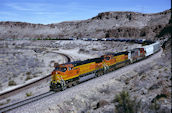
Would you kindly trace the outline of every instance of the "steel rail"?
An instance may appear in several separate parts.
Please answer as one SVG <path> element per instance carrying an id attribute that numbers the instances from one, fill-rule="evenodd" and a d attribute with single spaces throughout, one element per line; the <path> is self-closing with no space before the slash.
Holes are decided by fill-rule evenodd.
<path id="1" fill-rule="evenodd" d="M 31 97 L 27 99 L 13 103 L 8 105 L 4 107 L 0 107 L 0 113 L 3 113 L 9 111 L 13 109 L 15 109 L 22 106 L 30 103 L 41 99 L 51 95 L 55 93 L 56 92 L 47 92 L 33 97 Z"/>
<path id="2" fill-rule="evenodd" d="M 19 107 L 35 101 L 51 95 L 55 93 L 56 92 L 50 92 L 52 91 L 44 93 L 43 93 L 39 95 L 32 97 L 29 98 L 15 103 L 10 104 L 0 107 L 0 113 L 2 112 L 3 113 Z M 2 97 L 5 96 L 6 96 L 12 93 L 14 94 L 14 92 L 19 92 L 26 88 L 31 87 L 34 83 L 34 85 L 38 83 L 44 81 L 42 80 L 47 80 L 47 78 L 48 78 L 52 75 L 48 75 L 38 80 L 28 84 L 24 86 L 22 86 L 16 89 L 14 89 L 10 91 L 6 92 L 2 94 L 0 94 L 0 99 L 4 98 Z M 66 57 L 67 61 L 70 62 L 71 60 L 71 58 L 65 54 L 61 53 L 57 53 L 60 54 Z M 106 41 L 105 39 L 104 41 Z"/>
<path id="3" fill-rule="evenodd" d="M 27 84 L 14 89 L 8 91 L 0 94 L 0 100 L 4 99 L 5 98 L 18 93 L 24 90 L 25 89 L 27 89 L 36 85 L 37 85 L 42 82 L 50 79 L 51 75 L 51 74 L 47 75 L 46 76 L 32 82 Z M 70 57 L 67 55 L 63 53 L 57 53 L 65 57 L 67 62 L 70 62 L 71 61 L 71 57 Z"/>

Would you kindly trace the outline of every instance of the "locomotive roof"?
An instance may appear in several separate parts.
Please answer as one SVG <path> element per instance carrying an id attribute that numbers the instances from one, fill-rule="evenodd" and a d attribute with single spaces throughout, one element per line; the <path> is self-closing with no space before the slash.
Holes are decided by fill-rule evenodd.
<path id="1" fill-rule="evenodd" d="M 81 61 L 77 61 L 66 63 L 67 64 L 73 64 L 74 66 L 74 67 L 85 64 L 93 62 L 97 62 L 97 63 L 102 61 L 104 59 L 101 57 L 99 58 L 87 59 L 88 60 Z"/>
<path id="2" fill-rule="evenodd" d="M 105 58 L 104 57 L 101 57 L 97 58 L 89 59 L 82 61 L 72 61 L 74 62 L 64 63 L 66 64 L 70 64 L 74 65 L 74 67 L 85 64 L 93 62 L 100 63 L 98 62 L 103 62 L 101 61 Z M 115 56 L 123 54 L 128 54 L 128 51 L 123 51 L 125 52 L 114 53 L 110 53 L 105 55 L 111 55 Z"/>
<path id="3" fill-rule="evenodd" d="M 116 56 L 124 54 L 128 54 L 128 51 L 124 51 L 124 52 L 112 53 L 108 53 L 105 55 L 111 55 Z"/>

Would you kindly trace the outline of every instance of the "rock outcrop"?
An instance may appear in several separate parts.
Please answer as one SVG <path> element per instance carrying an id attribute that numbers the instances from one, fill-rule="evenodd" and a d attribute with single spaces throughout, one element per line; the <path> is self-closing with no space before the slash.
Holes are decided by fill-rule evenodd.
<path id="1" fill-rule="evenodd" d="M 24 39 L 30 39 L 37 38 L 35 39 L 50 38 L 60 38 L 79 37 L 77 38 L 84 37 L 102 38 L 107 37 L 116 37 L 114 38 L 122 37 L 143 38 L 150 38 L 155 39 L 152 37 L 155 37 L 168 23 L 170 19 L 171 15 L 171 9 L 163 12 L 151 14 L 147 14 L 132 12 L 106 12 L 100 13 L 96 16 L 92 18 L 87 20 L 62 22 L 61 23 L 44 25 L 42 24 L 35 24 L 20 22 L 0 22 L 0 39 L 17 39 L 15 38 Z"/>

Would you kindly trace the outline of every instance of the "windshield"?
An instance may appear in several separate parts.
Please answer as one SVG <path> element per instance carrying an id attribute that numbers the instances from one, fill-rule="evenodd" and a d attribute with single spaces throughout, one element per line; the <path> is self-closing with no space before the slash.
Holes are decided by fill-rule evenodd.
<path id="1" fill-rule="evenodd" d="M 56 67 L 55 70 L 58 71 L 64 72 L 68 69 L 65 67 Z"/>

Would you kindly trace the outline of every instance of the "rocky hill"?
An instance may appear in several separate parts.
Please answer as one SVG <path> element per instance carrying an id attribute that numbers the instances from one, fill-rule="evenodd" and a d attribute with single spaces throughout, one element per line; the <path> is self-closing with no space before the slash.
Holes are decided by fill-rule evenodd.
<path id="1" fill-rule="evenodd" d="M 84 37 L 92 37 L 96 38 L 113 37 L 117 38 L 120 37 L 144 38 L 149 38 L 156 37 L 159 33 L 168 23 L 170 19 L 171 15 L 171 9 L 158 13 L 150 14 L 146 14 L 134 12 L 106 12 L 100 13 L 96 16 L 92 18 L 87 20 L 75 21 L 71 21 L 59 23 L 50 24 L 46 25 L 40 24 L 35 24 L 19 22 L 11 22 L 7 21 L 3 22 L 0 22 L 0 39 L 14 39 L 18 38 L 23 39 L 23 38 L 27 39 L 36 38 L 60 38 L 79 37 L 77 38 Z"/>

